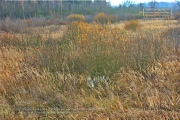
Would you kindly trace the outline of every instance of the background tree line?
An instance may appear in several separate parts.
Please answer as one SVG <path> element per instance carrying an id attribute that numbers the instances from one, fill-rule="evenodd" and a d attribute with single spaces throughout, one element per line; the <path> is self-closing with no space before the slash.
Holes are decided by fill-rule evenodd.
<path id="1" fill-rule="evenodd" d="M 23 19 L 35 17 L 47 17 L 45 18 L 52 17 L 58 18 L 61 17 L 61 18 L 65 17 L 70 14 L 76 14 L 93 15 L 99 12 L 103 12 L 109 14 L 114 14 L 119 15 L 123 13 L 124 14 L 130 13 L 132 14 L 136 14 L 141 10 L 140 7 L 140 6 L 131 5 L 127 6 L 119 5 L 118 7 L 114 7 L 110 5 L 110 3 L 105 0 L 100 1 L 96 0 L 94 0 L 94 2 L 91 0 L 82 1 L 80 0 L 74 0 L 68 1 L 70 0 L 54 1 L 30 1 L 32 0 L 26 1 L 11 1 L 1 0 L 0 3 L 0 18 L 4 18 L 8 17 L 13 18 L 19 18 Z"/>
<path id="2" fill-rule="evenodd" d="M 43 0 L 39 1 L 35 0 L 19 1 L 13 1 L 1 0 L 0 3 L 0 18 L 2 19 L 8 17 L 16 19 L 17 18 L 24 19 L 36 17 L 53 18 L 60 18 L 62 19 L 71 14 L 81 14 L 93 16 L 98 13 L 102 12 L 107 14 L 116 15 L 121 18 L 135 17 L 140 17 L 139 13 L 141 12 L 143 7 L 148 5 L 148 4 L 142 3 L 136 4 L 134 3 L 130 0 L 125 0 L 125 2 L 124 3 L 120 5 L 115 7 L 110 4 L 107 0 L 100 0 L 102 1 L 97 0 L 91 1 L 93 0 L 84 0 L 86 1 L 78 0 L 71 0 L 51 1 Z M 149 3 L 149 7 L 153 6 L 151 5 L 157 5 L 158 3 L 157 2 L 154 4 L 153 1 Z"/>

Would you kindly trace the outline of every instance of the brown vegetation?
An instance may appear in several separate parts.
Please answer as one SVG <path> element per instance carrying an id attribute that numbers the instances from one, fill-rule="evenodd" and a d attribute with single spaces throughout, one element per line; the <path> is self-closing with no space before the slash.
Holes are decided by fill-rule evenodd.
<path id="1" fill-rule="evenodd" d="M 106 24 L 110 22 L 109 16 L 104 13 L 99 13 L 94 17 L 94 21 L 97 23 L 102 24 Z"/>
<path id="2" fill-rule="evenodd" d="M 131 21 L 127 21 L 124 26 L 124 29 L 129 30 L 136 30 L 140 28 L 141 26 L 139 21 L 137 20 L 129 20 Z"/>
<path id="3" fill-rule="evenodd" d="M 85 21 L 85 16 L 81 14 L 72 14 L 68 16 L 67 15 L 67 20 L 70 22 Z"/>
<path id="4" fill-rule="evenodd" d="M 179 109 L 180 103 L 180 61 L 179 50 L 174 53 L 174 44 L 173 40 L 179 39 L 178 33 L 179 27 L 176 21 L 152 21 L 138 22 L 138 26 L 129 26 L 131 30 L 126 30 L 122 25 L 116 26 L 111 25 L 91 24 L 80 22 L 73 22 L 65 26 L 53 26 L 55 25 L 33 27 L 36 23 L 31 22 L 31 26 L 22 26 L 22 30 L 16 33 L 6 32 L 0 32 L 0 112 L 0 119 L 88 119 L 92 120 L 107 119 L 167 119 L 178 120 L 180 117 Z M 138 29 L 139 24 L 141 24 L 141 29 Z"/>

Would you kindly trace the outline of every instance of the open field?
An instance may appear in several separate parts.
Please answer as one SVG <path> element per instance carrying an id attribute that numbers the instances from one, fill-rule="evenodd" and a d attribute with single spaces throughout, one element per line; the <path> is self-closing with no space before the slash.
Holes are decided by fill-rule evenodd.
<path id="1" fill-rule="evenodd" d="M 153 20 L 151 21 L 141 21 L 137 29 L 130 30 L 123 27 L 126 22 L 121 22 L 114 24 L 101 25 L 94 23 L 75 22 L 64 25 L 59 25 L 37 26 L 31 25 L 26 21 L 22 24 L 17 26 L 13 25 L 7 28 L 2 26 L 0 30 L 0 119 L 10 120 L 41 119 L 53 120 L 57 119 L 78 120 L 90 120 L 143 119 L 153 119 L 157 120 L 162 119 L 180 120 L 180 47 L 180 25 L 178 21 L 174 20 Z"/>

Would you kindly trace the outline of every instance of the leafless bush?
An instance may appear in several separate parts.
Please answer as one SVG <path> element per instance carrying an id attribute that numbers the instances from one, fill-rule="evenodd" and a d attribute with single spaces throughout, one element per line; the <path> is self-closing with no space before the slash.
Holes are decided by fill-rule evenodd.
<path id="1" fill-rule="evenodd" d="M 10 18 L 6 18 L 6 19 L 0 21 L 0 30 L 6 32 L 10 32 L 15 33 L 20 32 L 22 27 L 25 27 L 25 24 L 23 24 L 18 20 L 11 20 Z"/>
<path id="2" fill-rule="evenodd" d="M 180 12 L 178 12 L 174 14 L 174 18 L 177 20 L 179 20 L 180 18 Z"/>
<path id="3" fill-rule="evenodd" d="M 46 19 L 44 18 L 32 18 L 30 19 L 31 21 L 31 26 L 36 27 L 44 27 L 45 25 L 45 23 Z"/>
<path id="4" fill-rule="evenodd" d="M 31 23 L 31 26 L 34 27 L 43 27 L 51 25 L 66 25 L 66 22 L 63 21 L 59 19 L 52 19 L 48 20 L 44 18 L 32 18 L 30 19 Z"/>

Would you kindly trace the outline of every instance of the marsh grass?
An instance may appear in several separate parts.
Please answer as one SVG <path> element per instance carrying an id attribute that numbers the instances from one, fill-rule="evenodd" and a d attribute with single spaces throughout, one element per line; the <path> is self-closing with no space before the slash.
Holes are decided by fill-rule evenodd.
<path id="1" fill-rule="evenodd" d="M 57 46 L 63 46 L 63 49 L 66 49 L 67 53 L 67 58 L 66 60 L 68 68 L 72 74 L 76 72 L 82 74 L 88 74 L 93 77 L 102 76 L 111 77 L 115 73 L 122 67 L 126 68 L 130 67 L 135 70 L 146 71 L 149 67 L 154 65 L 156 61 L 160 59 L 164 52 L 164 46 L 163 48 L 164 43 L 163 38 L 156 35 L 161 34 L 157 31 L 137 31 L 140 33 L 132 33 L 123 29 L 117 28 L 112 28 L 108 26 L 104 26 L 96 24 L 93 25 L 81 22 L 77 22 L 69 25 L 66 32 L 65 30 L 64 36 Z M 66 46 L 63 45 L 63 41 L 66 41 Z"/>
<path id="2" fill-rule="evenodd" d="M 180 83 L 179 78 L 180 78 L 179 71 L 180 70 L 179 55 L 173 52 L 173 44 L 172 37 L 177 37 L 177 34 L 171 37 L 171 33 L 167 32 L 168 27 L 158 21 L 148 26 L 142 26 L 142 28 L 135 31 L 124 30 L 122 26 L 111 27 L 111 25 L 89 24 L 81 22 L 75 22 L 68 25 L 63 30 L 63 36 L 55 38 L 51 37 L 52 32 L 56 32 L 51 25 L 52 29 L 45 27 L 44 29 L 52 30 L 51 32 L 43 31 L 41 27 L 32 28 L 29 26 L 29 32 L 21 33 L 16 39 L 22 42 L 16 44 L 13 37 L 10 44 L 5 43 L 0 45 L 0 112 L 0 119 L 96 119 L 94 120 L 103 119 L 170 119 L 177 120 L 180 116 L 179 112 L 180 100 L 180 91 L 179 87 Z M 1 41 L 5 41 L 5 37 L 0 37 Z M 47 32 L 50 35 L 44 36 Z M 167 29 L 161 30 L 162 27 Z M 172 25 L 175 25 L 172 20 Z"/>

